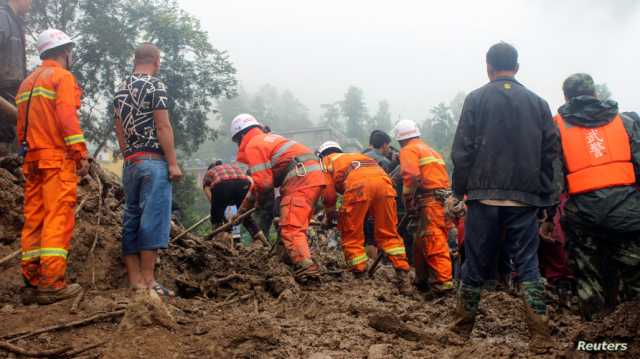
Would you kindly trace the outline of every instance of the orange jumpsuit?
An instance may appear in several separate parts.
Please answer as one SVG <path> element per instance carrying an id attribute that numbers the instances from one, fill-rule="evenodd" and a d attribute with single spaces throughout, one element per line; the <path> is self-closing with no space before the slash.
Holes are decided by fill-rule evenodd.
<path id="1" fill-rule="evenodd" d="M 46 60 L 20 86 L 16 100 L 18 107 L 18 120 L 17 127 L 19 144 L 24 139 L 26 114 L 30 94 L 31 98 L 26 139 L 29 150 L 26 155 L 23 170 L 26 180 L 24 186 L 24 225 L 22 231 L 21 247 L 22 251 L 21 262 L 23 276 L 30 285 L 46 289 L 60 289 L 65 287 L 66 261 L 74 227 L 77 186 L 76 163 L 82 159 L 87 158 L 87 150 L 77 114 L 80 104 L 81 92 L 73 75 L 54 61 Z"/>
<path id="2" fill-rule="evenodd" d="M 293 263 L 305 266 L 312 263 L 306 232 L 316 203 L 325 185 L 325 180 L 318 161 L 309 148 L 278 135 L 264 133 L 260 128 L 255 128 L 246 133 L 239 146 L 237 160 L 249 166 L 249 172 L 254 182 L 253 193 L 255 198 L 259 198 L 276 187 L 280 187 L 281 198 L 280 207 L 280 219 L 279 224 L 282 241 Z M 291 165 L 298 160 L 301 162 L 297 165 Z"/>
<path id="3" fill-rule="evenodd" d="M 409 141 L 400 151 L 400 164 L 403 181 L 403 197 L 406 201 L 412 201 L 412 197 L 416 194 L 417 204 L 420 209 L 420 229 L 416 236 L 413 251 L 417 282 L 424 282 L 429 281 L 429 268 L 434 276 L 430 283 L 437 284 L 449 283 L 452 279 L 452 268 L 448 244 L 447 228 L 445 220 L 444 203 L 433 195 L 433 189 L 449 189 L 449 179 L 447 174 L 445 162 L 440 154 L 432 149 L 421 140 L 416 138 Z"/>
<path id="4" fill-rule="evenodd" d="M 324 203 L 328 215 L 335 211 L 337 197 L 336 193 L 344 194 L 338 223 L 341 234 L 343 250 L 347 263 L 351 265 L 354 272 L 365 272 L 368 257 L 364 247 L 365 239 L 363 228 L 364 222 L 368 213 L 374 218 L 375 226 L 375 239 L 379 247 L 386 253 L 394 268 L 406 271 L 410 268 L 407 260 L 405 246 L 397 231 L 397 222 L 396 193 L 393 187 L 391 180 L 383 169 L 376 162 L 366 155 L 358 153 L 334 153 L 323 158 L 328 185 L 324 193 Z"/>

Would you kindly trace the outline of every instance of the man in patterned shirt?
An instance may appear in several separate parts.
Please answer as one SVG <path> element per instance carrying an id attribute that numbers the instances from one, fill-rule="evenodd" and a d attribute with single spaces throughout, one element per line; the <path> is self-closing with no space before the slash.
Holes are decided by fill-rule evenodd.
<path id="1" fill-rule="evenodd" d="M 235 164 L 226 164 L 221 161 L 216 161 L 208 167 L 208 171 L 203 180 L 203 190 L 211 203 L 211 221 L 214 228 L 225 223 L 225 209 L 230 206 L 235 206 L 239 207 L 248 193 L 249 195 L 252 185 L 251 178 L 244 173 L 240 167 Z M 260 241 L 266 244 L 266 238 L 263 232 L 259 228 L 254 220 L 250 216 L 243 220 L 243 224 L 250 234 L 254 241 Z"/>
<path id="2" fill-rule="evenodd" d="M 168 113 L 168 98 L 165 85 L 154 76 L 160 68 L 160 51 L 156 46 L 146 43 L 139 46 L 135 51 L 135 67 L 132 75 L 127 78 L 114 99 L 117 138 L 125 160 L 123 182 L 126 198 L 126 206 L 124 214 L 122 248 L 130 285 L 137 289 L 149 288 L 165 296 L 174 296 L 172 292 L 156 282 L 154 272 L 158 249 L 167 249 L 171 225 L 172 181 L 180 180 L 182 173 L 177 163 L 173 132 Z"/>

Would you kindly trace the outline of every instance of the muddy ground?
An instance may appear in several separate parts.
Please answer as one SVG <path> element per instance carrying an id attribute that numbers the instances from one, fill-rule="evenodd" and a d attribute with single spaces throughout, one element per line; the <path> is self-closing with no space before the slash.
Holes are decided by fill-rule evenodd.
<path id="1" fill-rule="evenodd" d="M 328 272 L 320 284 L 302 287 L 294 282 L 287 266 L 266 247 L 234 250 L 221 243 L 188 235 L 177 241 L 161 255 L 158 275 L 161 281 L 179 293 L 179 297 L 163 303 L 153 296 L 128 290 L 120 258 L 120 237 L 122 192 L 115 178 L 94 165 L 90 176 L 82 180 L 78 201 L 80 205 L 67 277 L 82 284 L 87 291 L 75 309 L 73 300 L 46 306 L 23 306 L 20 301 L 22 282 L 16 258 L 0 267 L 0 343 L 8 342 L 22 349 L 34 351 L 67 348 L 59 357 L 102 358 L 403 358 L 567 357 L 588 358 L 589 354 L 574 351 L 577 340 L 629 343 L 625 353 L 610 353 L 607 357 L 640 357 L 640 303 L 626 303 L 602 320 L 584 324 L 570 309 L 551 306 L 554 348 L 547 353 L 537 354 L 529 351 L 520 301 L 514 293 L 488 291 L 483 294 L 478 322 L 469 343 L 462 345 L 446 340 L 443 334 L 452 317 L 455 300 L 453 296 L 435 299 L 416 294 L 412 297 L 401 296 L 390 282 L 394 271 L 384 265 L 372 279 L 356 279 L 341 270 L 345 267 L 341 253 L 328 249 L 321 239 L 314 240 L 313 251 Z M 21 176 L 12 159 L 0 159 L 0 259 L 18 249 L 22 199 Z M 36 330 L 59 324 L 67 324 L 105 313 L 109 315 L 90 323 L 37 334 Z M 14 358 L 21 357 L 0 348 L 0 357 Z M 182 228 L 175 227 L 172 232 L 175 236 Z"/>

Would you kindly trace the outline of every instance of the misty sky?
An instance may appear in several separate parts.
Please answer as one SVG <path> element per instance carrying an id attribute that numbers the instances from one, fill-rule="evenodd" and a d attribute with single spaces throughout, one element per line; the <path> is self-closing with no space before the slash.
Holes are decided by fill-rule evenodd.
<path id="1" fill-rule="evenodd" d="M 519 50 L 521 70 L 517 79 L 549 101 L 553 113 L 562 102 L 561 83 L 569 74 L 588 71 L 599 82 L 606 83 L 624 110 L 640 110 L 640 43 L 640 1 L 631 0 L 503 1 L 418 1 L 336 0 L 314 1 L 286 0 L 233 0 L 221 1 L 179 0 L 185 9 L 200 18 L 216 48 L 228 50 L 238 70 L 238 78 L 247 90 L 254 91 L 262 84 L 270 83 L 281 89 L 290 89 L 311 111 L 314 121 L 321 112 L 319 104 L 341 99 L 349 85 L 356 85 L 364 90 L 370 113 L 374 114 L 379 100 L 388 99 L 395 120 L 400 116 L 423 121 L 430 107 L 442 101 L 449 102 L 458 91 L 468 92 L 487 82 L 484 57 L 489 46 L 501 40 L 512 43 Z"/>

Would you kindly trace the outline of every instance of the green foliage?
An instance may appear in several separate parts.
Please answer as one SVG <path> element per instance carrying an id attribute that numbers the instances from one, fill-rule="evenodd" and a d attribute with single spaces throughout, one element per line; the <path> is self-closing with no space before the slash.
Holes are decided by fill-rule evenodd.
<path id="1" fill-rule="evenodd" d="M 363 91 L 359 88 L 351 85 L 344 97 L 344 99 L 341 103 L 341 110 L 346 119 L 346 133 L 347 137 L 354 138 L 359 140 L 364 143 L 366 143 L 367 136 L 365 127 L 364 127 L 369 117 L 367 107 L 364 98 Z"/>
<path id="2" fill-rule="evenodd" d="M 458 93 L 450 103 L 450 106 L 443 103 L 438 104 L 430 109 L 430 116 L 424 122 L 422 128 L 423 137 L 427 143 L 444 156 L 450 174 L 453 167 L 450 156 L 451 148 L 459 120 L 466 95 L 463 93 Z"/>
<path id="3" fill-rule="evenodd" d="M 231 160 L 236 152 L 236 145 L 230 140 L 229 129 L 232 119 L 240 113 L 251 113 L 261 122 L 269 126 L 276 132 L 284 130 L 308 128 L 314 126 L 309 118 L 308 110 L 294 95 L 291 91 L 286 90 L 281 92 L 274 86 L 268 84 L 261 87 L 255 94 L 250 94 L 240 87 L 239 95 L 231 99 L 225 99 L 219 102 L 218 108 L 219 112 L 219 138 L 214 143 L 208 142 L 204 144 L 203 148 L 192 157 L 207 159 L 215 157 L 225 160 Z"/>
<path id="4" fill-rule="evenodd" d="M 378 110 L 376 114 L 372 119 L 370 129 L 369 127 L 369 132 L 376 129 L 382 130 L 387 132 L 392 129 L 392 123 L 389 103 L 385 100 L 379 102 L 378 106 Z"/>
<path id="5" fill-rule="evenodd" d="M 343 128 L 340 103 L 338 102 L 331 103 L 323 104 L 322 103 L 321 107 L 324 111 L 322 117 L 322 121 L 323 125 L 328 126 L 340 131 L 343 131 Z"/>
<path id="6" fill-rule="evenodd" d="M 177 147 L 187 154 L 195 151 L 207 139 L 215 138 L 216 132 L 207 126 L 208 117 L 214 110 L 214 101 L 221 97 L 231 98 L 237 94 L 235 75 L 236 71 L 227 53 L 214 48 L 209 42 L 208 34 L 202 29 L 198 20 L 181 9 L 175 1 L 143 0 L 34 0 L 29 22 L 30 37 L 34 40 L 43 29 L 54 27 L 67 32 L 77 43 L 75 56 L 77 60 L 72 69 L 84 93 L 81 121 L 87 139 L 101 147 L 114 139 L 112 99 L 121 82 L 132 70 L 133 49 L 141 42 L 152 42 L 162 50 L 163 56 L 159 76 L 167 85 L 171 100 L 169 106 Z"/>
<path id="7" fill-rule="evenodd" d="M 210 213 L 210 206 L 206 197 L 197 182 L 196 178 L 191 175 L 185 175 L 182 180 L 173 184 L 173 211 L 179 213 L 180 221 L 185 227 L 189 227 Z M 204 233 L 211 228 L 209 221 L 198 228 L 199 233 Z"/>

